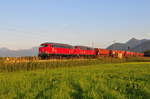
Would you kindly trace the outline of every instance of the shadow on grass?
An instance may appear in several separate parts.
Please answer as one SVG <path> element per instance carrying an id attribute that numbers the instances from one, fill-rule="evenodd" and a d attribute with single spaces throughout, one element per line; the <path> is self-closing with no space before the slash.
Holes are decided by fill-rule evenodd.
<path id="1" fill-rule="evenodd" d="M 71 86 L 74 90 L 75 91 L 71 92 L 71 95 L 73 99 L 83 99 L 83 90 L 80 85 L 81 84 L 75 83 L 72 81 L 70 82 Z"/>
<path id="2" fill-rule="evenodd" d="M 145 91 L 137 84 L 133 84 L 135 83 L 131 84 L 127 84 L 126 86 L 125 93 L 127 94 L 128 98 L 135 99 L 135 98 L 146 99 L 150 99 L 150 94 Z"/>
<path id="3" fill-rule="evenodd" d="M 39 91 L 35 97 L 35 99 L 52 99 L 52 95 L 45 96 L 47 95 L 43 94 L 48 91 L 52 91 L 52 90 L 55 86 L 56 83 L 58 83 L 58 79 L 54 78 L 53 78 L 48 86 L 43 89 L 44 90 Z"/>

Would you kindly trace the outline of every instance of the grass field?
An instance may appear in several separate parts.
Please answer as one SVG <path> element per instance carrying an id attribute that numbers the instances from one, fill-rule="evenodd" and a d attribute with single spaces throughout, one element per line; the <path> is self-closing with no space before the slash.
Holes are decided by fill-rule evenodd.
<path id="1" fill-rule="evenodd" d="M 150 62 L 143 62 L 113 63 L 104 63 L 102 64 L 96 61 L 94 64 L 88 63 L 76 62 L 74 63 L 75 67 L 72 65 L 67 65 L 66 63 L 62 64 L 68 66 L 63 66 L 60 68 L 54 68 L 52 69 L 50 68 L 27 71 L 19 71 L 9 72 L 4 71 L 0 73 L 0 99 L 13 99 L 11 98 L 18 99 L 150 99 Z M 81 64 L 78 67 L 77 64 Z M 86 62 L 88 61 L 83 61 Z"/>

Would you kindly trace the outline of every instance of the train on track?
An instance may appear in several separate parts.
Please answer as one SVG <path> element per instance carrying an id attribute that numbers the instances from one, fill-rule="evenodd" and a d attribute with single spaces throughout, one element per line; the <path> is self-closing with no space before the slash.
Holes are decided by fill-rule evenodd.
<path id="1" fill-rule="evenodd" d="M 99 57 L 114 57 L 118 58 L 129 57 L 143 57 L 144 55 L 144 53 L 133 52 L 129 51 L 113 50 L 104 49 L 98 48 L 94 48 L 86 46 L 74 46 L 66 44 L 57 43 L 53 43 L 45 42 L 47 43 L 42 43 L 39 48 L 39 55 L 38 55 L 41 59 L 54 58 L 60 58 L 64 57 L 68 58 L 79 57 L 90 57 L 94 58 Z"/>

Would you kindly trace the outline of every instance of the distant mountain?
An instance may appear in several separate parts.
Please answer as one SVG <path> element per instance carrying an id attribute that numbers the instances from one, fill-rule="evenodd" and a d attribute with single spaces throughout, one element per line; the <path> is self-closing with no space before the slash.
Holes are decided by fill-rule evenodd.
<path id="1" fill-rule="evenodd" d="M 150 50 L 150 40 L 145 42 L 144 42 L 140 44 L 133 48 L 131 49 L 134 51 L 139 52 L 143 52 L 147 50 Z"/>
<path id="2" fill-rule="evenodd" d="M 131 39 L 124 44 L 128 44 L 126 45 L 129 46 L 131 48 L 133 48 L 149 40 L 145 39 L 139 40 L 137 39 L 133 38 Z"/>
<path id="3" fill-rule="evenodd" d="M 111 45 L 106 49 L 120 50 L 126 50 L 131 51 L 142 52 L 146 50 L 149 50 L 150 48 L 150 40 L 146 39 L 139 40 L 135 38 L 133 38 L 131 39 L 125 43 L 116 43 Z"/>
<path id="4" fill-rule="evenodd" d="M 128 45 L 123 43 L 117 43 L 113 44 L 106 49 L 119 50 L 128 50 Z"/>
<path id="5" fill-rule="evenodd" d="M 34 47 L 30 49 L 14 50 L 11 50 L 7 48 L 0 48 L 0 57 L 13 57 L 26 56 L 37 56 L 38 54 L 38 47 Z"/>

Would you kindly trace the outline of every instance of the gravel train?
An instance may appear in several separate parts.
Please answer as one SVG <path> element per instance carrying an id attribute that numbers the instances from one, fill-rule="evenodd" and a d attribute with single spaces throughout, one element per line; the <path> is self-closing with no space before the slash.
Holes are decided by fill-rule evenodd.
<path id="1" fill-rule="evenodd" d="M 114 57 L 118 58 L 129 57 L 143 57 L 144 55 L 144 53 L 140 53 L 127 51 L 116 50 L 112 50 L 97 48 L 93 48 L 85 46 L 74 46 L 66 44 L 57 43 L 53 43 L 45 42 L 47 43 L 42 43 L 39 48 L 39 54 L 38 56 L 43 59 L 50 58 L 54 58 L 59 57 L 57 58 L 65 57 L 69 57 L 67 58 L 74 57 L 94 57 L 92 58 L 97 57 Z"/>

